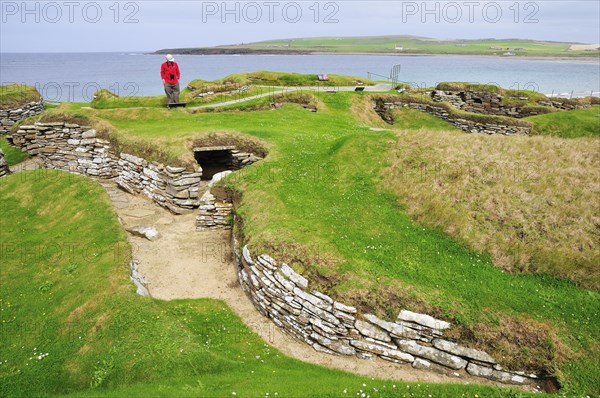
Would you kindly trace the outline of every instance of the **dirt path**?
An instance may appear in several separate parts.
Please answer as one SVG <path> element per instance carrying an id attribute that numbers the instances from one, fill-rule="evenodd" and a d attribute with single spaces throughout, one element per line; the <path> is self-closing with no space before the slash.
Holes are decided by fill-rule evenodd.
<path id="1" fill-rule="evenodd" d="M 275 88 L 282 88 L 282 90 L 274 91 L 269 91 L 259 94 L 243 98 L 223 102 L 187 108 L 191 110 L 206 108 L 213 108 L 226 106 L 248 101 L 273 95 L 288 93 L 296 91 L 310 91 L 323 92 L 332 91 L 330 92 L 339 91 L 355 91 L 357 86 L 300 86 L 297 87 L 293 86 L 288 88 L 280 87 Z M 385 92 L 391 90 L 394 86 L 391 84 L 385 84 L 381 83 L 371 86 L 364 86 L 364 91 L 371 92 Z M 258 86 L 268 90 L 272 87 Z"/>
<path id="2" fill-rule="evenodd" d="M 209 298 L 224 300 L 247 326 L 268 343 L 287 355 L 305 362 L 343 370 L 359 375 L 376 378 L 420 382 L 478 384 L 488 384 L 503 385 L 464 374 L 460 378 L 414 369 L 409 365 L 391 363 L 378 358 L 365 360 L 354 357 L 336 356 L 318 352 L 308 345 L 292 338 L 256 310 L 250 300 L 241 289 L 231 251 L 229 231 L 196 232 L 195 227 L 196 214 L 174 215 L 142 196 L 133 196 L 119 189 L 114 181 L 94 179 L 105 188 L 124 227 L 145 226 L 156 227 L 162 236 L 153 242 L 128 233 L 128 239 L 133 249 L 133 258 L 139 262 L 139 271 L 144 277 L 152 298 L 163 300 Z M 11 167 L 12 172 L 41 169 L 41 162 L 36 158 L 30 158 L 19 164 Z"/>
<path id="3" fill-rule="evenodd" d="M 233 262 L 228 231 L 210 232 L 195 232 L 195 214 L 175 216 L 143 197 L 130 195 L 120 190 L 113 181 L 99 180 L 107 191 L 125 228 L 139 225 L 157 227 L 162 237 L 154 242 L 129 234 L 129 240 L 133 247 L 134 257 L 139 263 L 139 271 L 144 277 L 153 298 L 167 300 L 189 298 L 211 298 L 224 300 L 242 320 L 250 328 L 264 340 L 287 355 L 306 362 L 344 370 L 364 376 L 409 381 L 495 384 L 466 376 L 458 378 L 413 369 L 410 365 L 398 365 L 380 359 L 364 360 L 354 357 L 335 356 L 318 352 L 311 347 L 295 340 L 283 332 L 273 323 L 258 312 L 242 290 L 237 279 L 236 266 Z"/>

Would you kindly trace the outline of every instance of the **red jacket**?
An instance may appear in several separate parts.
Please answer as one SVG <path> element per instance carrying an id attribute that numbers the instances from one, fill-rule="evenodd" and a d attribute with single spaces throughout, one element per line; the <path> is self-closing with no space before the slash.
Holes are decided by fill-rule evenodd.
<path id="1" fill-rule="evenodd" d="M 166 83 L 171 84 L 178 84 L 180 77 L 180 73 L 178 65 L 176 62 L 164 62 L 161 66 L 161 77 Z M 170 78 L 172 74 L 173 78 Z"/>

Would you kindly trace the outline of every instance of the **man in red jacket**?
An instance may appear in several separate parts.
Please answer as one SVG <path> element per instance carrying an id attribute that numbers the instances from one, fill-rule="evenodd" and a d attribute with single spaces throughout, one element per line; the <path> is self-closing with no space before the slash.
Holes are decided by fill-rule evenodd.
<path id="1" fill-rule="evenodd" d="M 167 96 L 167 104 L 179 103 L 179 95 L 180 89 L 179 87 L 180 73 L 178 65 L 171 54 L 166 54 L 166 61 L 161 66 L 161 77 L 164 84 L 165 92 Z"/>

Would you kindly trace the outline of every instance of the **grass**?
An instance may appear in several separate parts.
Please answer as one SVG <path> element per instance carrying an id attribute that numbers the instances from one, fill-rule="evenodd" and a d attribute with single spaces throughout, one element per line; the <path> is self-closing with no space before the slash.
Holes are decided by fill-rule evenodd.
<path id="1" fill-rule="evenodd" d="M 503 40 L 486 39 L 478 40 L 443 40 L 403 35 L 399 36 L 332 37 L 320 37 L 273 40 L 251 43 L 202 48 L 164 49 L 156 53 L 204 54 L 225 53 L 311 53 L 315 52 L 334 53 L 341 53 L 430 54 L 492 55 L 501 55 L 508 52 L 507 48 L 522 48 L 522 50 L 510 50 L 520 56 L 549 56 L 572 57 L 578 56 L 597 57 L 598 51 L 571 50 L 571 43 L 548 42 L 532 40 L 511 39 Z M 401 46 L 402 50 L 396 50 L 396 46 Z M 498 46 L 501 50 L 490 48 Z"/>
<path id="2" fill-rule="evenodd" d="M 423 128 L 442 131 L 462 131 L 443 119 L 435 117 L 427 113 L 411 108 L 397 108 L 391 111 L 394 121 L 394 128 L 403 130 L 407 129 L 412 130 L 417 130 Z"/>
<path id="3" fill-rule="evenodd" d="M 104 89 L 96 93 L 94 100 L 91 102 L 91 106 L 96 109 L 112 109 L 135 108 L 166 108 L 166 95 L 140 97 L 134 96 L 124 97 L 120 97 Z M 218 91 L 211 95 L 203 97 L 197 97 L 200 93 L 205 91 L 204 86 L 192 91 L 187 87 L 180 92 L 180 102 L 186 102 L 188 107 L 198 106 L 230 101 L 234 100 L 238 100 L 252 96 L 271 92 L 275 94 L 281 89 L 269 89 L 261 87 L 252 86 L 246 91 L 238 93 L 233 93 L 222 91 Z"/>
<path id="4" fill-rule="evenodd" d="M 304 74 L 284 72 L 258 71 L 257 72 L 241 73 L 233 74 L 223 79 L 225 81 L 237 81 L 243 84 L 251 84 L 273 86 L 354 86 L 358 84 L 371 85 L 375 84 L 375 82 L 365 78 L 352 76 L 329 74 L 329 80 L 325 81 L 319 81 L 316 74 Z"/>
<path id="5" fill-rule="evenodd" d="M 360 77 L 337 75 L 329 75 L 329 81 L 319 81 L 316 74 L 306 74 L 264 71 L 237 73 L 211 82 L 199 79 L 192 80 L 181 92 L 180 97 L 181 102 L 187 102 L 190 107 L 243 99 L 251 96 L 271 93 L 275 95 L 286 87 L 319 86 L 327 87 L 334 86 L 341 86 L 372 85 L 376 82 Z M 96 109 L 139 108 L 138 107 L 162 108 L 166 107 L 166 96 L 120 97 L 106 89 L 102 89 L 95 93 L 91 106 Z M 213 94 L 200 97 L 198 95 L 213 92 Z M 246 90 L 239 92 L 234 92 L 245 86 Z"/>
<path id="6" fill-rule="evenodd" d="M 588 137 L 600 137 L 600 105 L 595 105 L 590 108 L 574 110 L 530 117 L 526 119 L 530 121 L 534 124 L 533 133 L 537 135 L 569 138 Z"/>
<path id="7" fill-rule="evenodd" d="M 401 110 L 397 113 L 404 119 L 389 132 L 372 132 L 367 127 L 381 127 L 383 123 L 370 107 L 368 94 L 339 92 L 335 95 L 322 93 L 316 98 L 321 108 L 314 114 L 296 104 L 287 104 L 280 109 L 249 112 L 232 111 L 191 114 L 185 111 L 148 108 L 118 109 L 87 109 L 81 104 L 66 104 L 55 112 L 75 113 L 108 124 L 115 139 L 157 148 L 182 161 L 191 161 L 193 143 L 215 133 L 255 137 L 269 149 L 267 158 L 227 178 L 224 183 L 241 195 L 236 210 L 243 223 L 239 231 L 247 240 L 253 252 L 267 252 L 310 277 L 313 287 L 391 320 L 403 308 L 431 313 L 454 322 L 453 336 L 460 341 L 489 351 L 509 368 L 548 369 L 559 376 L 567 394 L 598 394 L 600 358 L 600 295 L 597 290 L 578 286 L 566 279 L 593 285 L 597 272 L 583 256 L 597 245 L 596 230 L 588 228 L 598 215 L 593 200 L 598 155 L 590 155 L 596 139 L 569 140 L 550 137 L 488 137 L 458 133 L 428 115 Z M 526 232 L 524 243 L 554 242 L 564 235 L 554 250 L 549 243 L 540 253 L 551 259 L 563 259 L 564 266 L 522 268 L 523 273 L 505 273 L 493 248 L 499 241 L 487 230 L 462 237 L 463 226 L 473 218 L 482 225 L 497 223 Z M 436 225 L 418 217 L 424 208 L 442 217 Z M 517 180 L 505 173 L 534 162 Z M 416 177 L 401 170 L 426 171 Z M 545 214 L 564 218 L 544 220 Z M 445 173 L 435 176 L 438 164 Z M 444 220 L 457 224 L 450 230 Z M 448 169 L 445 158 L 454 161 Z M 433 126 L 435 131 L 420 129 Z M 568 243 L 587 242 L 582 246 Z"/>
<path id="8" fill-rule="evenodd" d="M 440 228 L 481 253 L 490 253 L 496 265 L 510 272 L 529 272 L 552 275 L 600 291 L 600 271 L 597 266 L 600 261 L 597 245 L 597 208 L 589 205 L 599 193 L 600 176 L 595 171 L 600 165 L 596 140 L 570 140 L 536 137 L 518 137 L 508 140 L 503 137 L 473 136 L 457 133 L 422 130 L 403 133 L 393 155 L 394 163 L 388 175 L 388 183 L 407 205 L 409 213 L 422 224 Z M 573 195 L 572 184 L 577 184 L 578 193 Z"/>
<path id="9" fill-rule="evenodd" d="M 8 85 L 0 85 L 0 109 L 14 109 L 30 102 L 39 101 L 41 97 L 39 93 L 35 87 L 19 84 L 12 84 Z"/>
<path id="10" fill-rule="evenodd" d="M 365 392 L 374 397 L 410 396 L 415 397 L 525 397 L 533 395 L 513 390 L 477 385 L 410 383 L 361 377 L 304 363 L 284 356 L 251 332 L 223 302 L 211 299 L 162 301 L 139 297 L 129 279 L 128 263 L 131 249 L 103 188 L 87 178 L 52 170 L 38 170 L 13 175 L 0 180 L 0 203 L 3 223 L 0 232 L 2 261 L 0 291 L 0 313 L 2 338 L 0 342 L 0 394 L 4 397 L 42 396 L 101 397 L 146 396 L 211 397 L 235 396 L 242 397 L 271 396 L 337 397 Z"/>
<path id="11" fill-rule="evenodd" d="M 373 120 L 357 120 L 348 111 L 359 100 L 366 100 L 367 95 L 340 92 L 334 95 L 319 95 L 324 107 L 314 114 L 292 103 L 274 111 L 200 113 L 191 115 L 187 112 L 150 109 L 130 109 L 86 110 L 90 114 L 111 124 L 117 137 L 148 142 L 182 158 L 189 156 L 191 142 L 213 132 L 251 135 L 267 143 L 270 152 L 266 160 L 227 180 L 231 188 L 242 193 L 236 212 L 244 221 L 242 231 L 254 252 L 265 252 L 290 263 L 298 270 L 308 275 L 316 286 L 343 300 L 358 303 L 364 311 L 374 311 L 390 319 L 402 308 L 426 311 L 453 321 L 456 325 L 457 338 L 494 353 L 506 366 L 555 369 L 568 391 L 594 392 L 599 384 L 596 373 L 580 371 L 600 365 L 598 322 L 600 294 L 531 270 L 523 274 L 505 273 L 493 261 L 489 253 L 473 250 L 455 234 L 417 222 L 410 217 L 412 204 L 389 186 L 385 189 L 385 174 L 393 171 L 397 146 L 406 137 L 390 132 L 371 132 L 366 128 Z M 561 140 L 541 144 L 537 151 L 552 149 L 565 165 L 577 165 L 568 156 L 569 144 Z M 562 174 L 567 180 L 557 182 L 561 187 L 585 186 L 577 177 L 594 169 L 592 163 L 571 176 Z M 577 252 L 560 253 L 557 249 L 556 254 L 568 259 L 568 270 L 583 274 L 575 260 Z M 432 138 L 444 147 L 457 138 L 455 134 L 443 132 Z M 521 201 L 528 211 L 534 211 L 539 200 Z M 428 154 L 431 149 L 414 141 L 414 150 Z M 563 207 L 571 199 L 558 197 L 555 204 Z M 587 215 L 594 207 L 581 202 Z M 425 120 L 415 123 L 415 127 L 431 123 Z M 165 125 L 169 125 L 169 135 L 163 134 Z M 475 136 L 460 134 L 466 141 Z M 516 154 L 524 155 L 525 146 Z M 469 141 L 461 143 L 468 149 Z"/>
<path id="12" fill-rule="evenodd" d="M 507 91 L 502 88 L 496 85 L 490 84 L 477 84 L 462 82 L 443 82 L 436 85 L 436 90 L 449 91 L 466 91 L 485 92 L 499 94 L 503 95 Z"/>
<path id="13" fill-rule="evenodd" d="M 19 149 L 12 146 L 8 144 L 5 137 L 0 136 L 0 148 L 4 153 L 4 157 L 8 165 L 11 166 L 15 165 L 25 160 L 28 156 L 27 152 L 24 152 Z"/>

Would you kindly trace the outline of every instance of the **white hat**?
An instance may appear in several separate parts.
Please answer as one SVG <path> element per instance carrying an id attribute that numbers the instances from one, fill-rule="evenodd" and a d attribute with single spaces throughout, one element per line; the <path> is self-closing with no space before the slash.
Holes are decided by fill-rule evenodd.
<path id="1" fill-rule="evenodd" d="M 166 56 L 166 60 L 170 62 L 173 62 L 174 60 L 174 58 L 171 54 L 167 54 Z"/>

